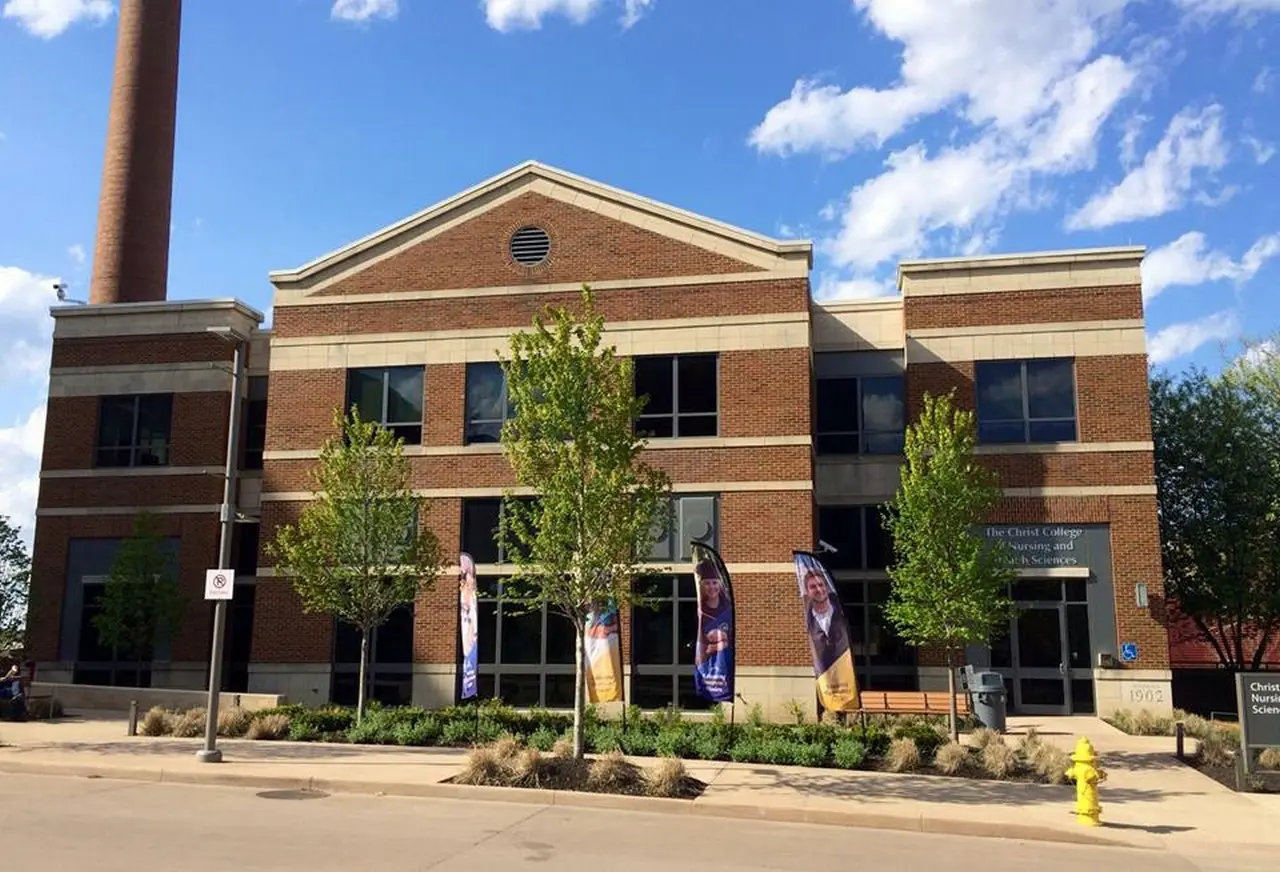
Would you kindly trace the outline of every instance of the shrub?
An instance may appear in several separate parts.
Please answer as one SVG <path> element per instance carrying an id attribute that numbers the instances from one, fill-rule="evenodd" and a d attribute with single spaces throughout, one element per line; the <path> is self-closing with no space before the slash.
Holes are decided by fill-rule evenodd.
<path id="1" fill-rule="evenodd" d="M 502 786 L 506 780 L 506 760 L 492 747 L 481 747 L 473 750 L 468 756 L 464 768 L 455 778 L 456 783 L 478 786 Z"/>
<path id="2" fill-rule="evenodd" d="M 586 744 L 591 752 L 599 754 L 621 751 L 623 734 L 621 726 L 616 724 L 599 724 L 588 730 L 586 734 Z"/>
<path id="3" fill-rule="evenodd" d="M 1157 715 L 1149 710 L 1144 709 L 1137 712 L 1132 719 L 1133 732 L 1137 735 L 1144 736 L 1166 736 L 1172 734 L 1172 718 Z"/>
<path id="4" fill-rule="evenodd" d="M 173 720 L 172 734 L 178 738 L 196 738 L 204 735 L 206 716 L 206 710 L 202 708 L 193 708 L 182 713 Z"/>
<path id="5" fill-rule="evenodd" d="M 794 747 L 794 756 L 796 765 L 807 767 L 816 768 L 824 766 L 830 755 L 828 744 L 820 742 L 797 743 Z"/>
<path id="6" fill-rule="evenodd" d="M 797 761 L 797 744 L 789 738 L 784 736 L 771 736 L 764 739 L 760 744 L 759 749 L 760 753 L 759 762 L 775 765 L 795 765 Z"/>
<path id="7" fill-rule="evenodd" d="M 154 737 L 168 735 L 173 731 L 174 714 L 160 706 L 156 706 L 148 710 L 139 724 L 139 732 L 145 736 Z"/>
<path id="8" fill-rule="evenodd" d="M 312 724 L 302 721 L 292 721 L 288 731 L 288 740 L 298 742 L 306 742 L 323 741 L 323 736 Z"/>
<path id="9" fill-rule="evenodd" d="M 1260 754 L 1258 760 L 1259 766 L 1264 769 L 1271 770 L 1280 770 L 1280 748 L 1270 747 L 1263 750 Z"/>
<path id="10" fill-rule="evenodd" d="M 591 761 L 589 765 L 586 784 L 587 789 L 595 792 L 627 794 L 639 793 L 644 780 L 640 770 L 626 759 L 620 751 L 612 751 Z"/>
<path id="11" fill-rule="evenodd" d="M 969 751 L 962 743 L 951 741 L 938 748 L 934 757 L 934 766 L 940 772 L 947 775 L 956 775 L 963 769 L 969 758 Z"/>
<path id="12" fill-rule="evenodd" d="M 903 723 L 894 728 L 893 735 L 894 739 L 910 738 L 914 741 L 922 757 L 926 759 L 932 758 L 938 747 L 944 743 L 945 739 L 935 726 L 926 722 L 915 721 Z"/>
<path id="13" fill-rule="evenodd" d="M 1029 761 L 1033 758 L 1037 750 L 1042 747 L 1043 741 L 1038 732 L 1034 727 L 1030 727 L 1027 731 L 1020 739 L 1018 745 L 1019 752 Z"/>
<path id="14" fill-rule="evenodd" d="M 717 760 L 722 759 L 728 755 L 730 746 L 728 730 L 723 726 L 712 724 L 696 726 L 692 736 L 692 754 L 699 759 L 708 760 Z"/>
<path id="15" fill-rule="evenodd" d="M 321 736 L 330 734 L 345 733 L 354 725 L 355 715 L 354 710 L 333 706 L 311 709 L 304 709 L 291 716 L 291 723 L 296 726 L 301 725 L 304 732 L 312 732 Z M 366 721 L 370 718 L 380 718 L 386 720 L 395 717 L 396 709 L 387 709 L 377 708 L 366 711 Z"/>
<path id="16" fill-rule="evenodd" d="M 553 747 L 559 739 L 559 734 L 546 726 L 540 726 L 529 735 L 527 740 L 530 747 L 534 748 L 540 751 L 551 751 Z"/>
<path id="17" fill-rule="evenodd" d="M 1061 784 L 1067 781 L 1066 771 L 1073 765 L 1069 754 L 1063 749 L 1046 743 L 1038 746 L 1029 762 L 1041 779 L 1049 784 Z"/>
<path id="18" fill-rule="evenodd" d="M 476 729 L 474 720 L 469 722 L 455 719 L 446 722 L 442 728 L 441 743 L 448 746 L 462 746 L 475 744 Z"/>
<path id="19" fill-rule="evenodd" d="M 687 756 L 693 752 L 693 735 L 690 729 L 678 726 L 668 726 L 661 729 L 658 733 L 654 745 L 657 755 L 663 757 L 674 757 L 678 758 Z"/>
<path id="20" fill-rule="evenodd" d="M 921 755 L 914 739 L 904 737 L 895 739 L 891 743 L 885 758 L 886 767 L 891 771 L 900 773 L 913 771 L 919 768 L 921 763 Z"/>
<path id="21" fill-rule="evenodd" d="M 845 769 L 854 770 L 862 768 L 868 756 L 868 746 L 863 742 L 852 736 L 843 736 L 834 743 L 832 750 L 832 757 L 837 767 Z"/>
<path id="22" fill-rule="evenodd" d="M 396 744 L 403 746 L 410 746 L 423 747 L 435 745 L 440 737 L 441 729 L 435 718 L 425 717 L 415 722 L 406 722 L 398 724 L 392 729 L 392 735 Z"/>
<path id="23" fill-rule="evenodd" d="M 219 711 L 217 730 L 219 736 L 230 738 L 240 738 L 244 736 L 252 720 L 251 714 L 243 708 L 234 706 Z"/>
<path id="24" fill-rule="evenodd" d="M 792 699 L 786 702 L 785 705 L 789 717 L 798 725 L 803 725 L 806 720 L 806 712 L 804 707 L 798 700 Z"/>
<path id="25" fill-rule="evenodd" d="M 763 709 L 759 703 L 752 705 L 748 712 L 747 721 L 748 725 L 754 728 L 761 728 L 766 726 L 766 720 Z"/>
<path id="26" fill-rule="evenodd" d="M 573 759 L 574 756 L 572 739 L 566 738 L 559 738 L 553 745 L 551 752 L 553 757 L 560 760 L 566 760 Z"/>
<path id="27" fill-rule="evenodd" d="M 744 763 L 760 762 L 763 758 L 762 743 L 760 738 L 752 733 L 735 741 L 729 752 L 730 759 L 735 762 Z"/>
<path id="28" fill-rule="evenodd" d="M 675 798 L 687 795 L 689 778 L 684 763 L 677 758 L 664 758 L 654 766 L 645 770 L 644 779 L 649 795 L 658 797 Z"/>
<path id="29" fill-rule="evenodd" d="M 984 769 L 991 777 L 998 779 L 1006 779 L 1016 772 L 1018 764 L 1018 756 L 1016 750 L 1001 741 L 988 743 L 982 750 L 982 761 Z"/>
<path id="30" fill-rule="evenodd" d="M 627 755 L 634 756 L 648 757 L 655 755 L 656 747 L 656 734 L 651 731 L 641 724 L 636 724 L 635 727 L 629 726 L 622 738 L 622 748 Z"/>
<path id="31" fill-rule="evenodd" d="M 1212 729 L 1212 723 L 1207 719 L 1201 716 L 1193 714 L 1186 714 L 1181 719 L 1183 723 L 1185 734 L 1194 738 L 1200 739 L 1209 734 Z"/>
<path id="32" fill-rule="evenodd" d="M 1003 742 L 1002 736 L 996 731 L 986 727 L 982 727 L 973 731 L 970 736 L 970 742 L 971 746 L 979 750 L 984 749 L 987 745 L 997 741 Z"/>
<path id="33" fill-rule="evenodd" d="M 246 738 L 256 740 L 279 740 L 287 736 L 290 728 L 291 721 L 288 715 L 281 713 L 270 713 L 265 715 L 255 716 L 246 733 Z"/>
<path id="34" fill-rule="evenodd" d="M 1133 713 L 1125 709 L 1121 709 L 1116 711 L 1108 721 L 1111 725 L 1125 733 L 1131 734 L 1135 734 Z"/>
<path id="35" fill-rule="evenodd" d="M 849 735 L 864 744 L 871 756 L 883 756 L 888 750 L 892 737 L 885 727 L 874 724 L 870 724 L 865 727 L 858 727 L 849 731 Z"/>
<path id="36" fill-rule="evenodd" d="M 1200 740 L 1199 759 L 1203 765 L 1219 768 L 1232 767 L 1235 762 L 1235 754 L 1238 743 L 1233 736 L 1222 730 L 1215 730 L 1207 734 L 1204 738 Z"/>

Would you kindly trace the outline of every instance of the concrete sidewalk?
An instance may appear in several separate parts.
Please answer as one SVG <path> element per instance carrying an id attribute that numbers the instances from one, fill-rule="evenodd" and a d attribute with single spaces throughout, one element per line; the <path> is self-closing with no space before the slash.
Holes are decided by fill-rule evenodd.
<path id="1" fill-rule="evenodd" d="M 704 794 L 694 802 L 503 789 L 470 788 L 442 783 L 460 771 L 466 752 L 459 749 L 410 749 L 307 743 L 220 740 L 226 760 L 221 765 L 199 763 L 193 756 L 201 740 L 127 738 L 123 720 L 91 716 L 52 722 L 0 725 L 0 771 L 285 789 L 489 800 L 547 805 L 573 805 L 953 834 L 1167 849 L 1191 857 L 1229 850 L 1271 856 L 1280 848 L 1280 805 L 1271 798 L 1236 794 L 1174 760 L 1172 739 L 1128 736 L 1093 718 L 1020 720 L 1011 725 L 1013 736 L 1034 725 L 1045 739 L 1069 748 L 1082 733 L 1093 741 L 1110 776 L 1102 789 L 1103 829 L 1075 825 L 1073 787 L 697 761 L 687 763 L 691 774 L 709 785 Z"/>

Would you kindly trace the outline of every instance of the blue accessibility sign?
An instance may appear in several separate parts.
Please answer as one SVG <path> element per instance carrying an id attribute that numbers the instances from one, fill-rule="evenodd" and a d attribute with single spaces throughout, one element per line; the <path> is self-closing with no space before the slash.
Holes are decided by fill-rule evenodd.
<path id="1" fill-rule="evenodd" d="M 1137 643 L 1131 642 L 1126 642 L 1121 645 L 1120 650 L 1120 658 L 1122 662 L 1129 663 L 1135 662 L 1138 659 L 1139 651 Z"/>

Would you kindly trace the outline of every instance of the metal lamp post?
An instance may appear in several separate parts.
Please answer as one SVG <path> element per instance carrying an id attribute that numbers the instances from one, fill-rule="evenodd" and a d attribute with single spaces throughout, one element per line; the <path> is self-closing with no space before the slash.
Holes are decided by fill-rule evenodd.
<path id="1" fill-rule="evenodd" d="M 229 328 L 209 328 L 209 332 L 233 343 L 234 349 L 230 406 L 228 414 L 228 433 L 224 473 L 223 498 L 220 513 L 220 535 L 218 569 L 231 569 L 232 533 L 236 515 L 236 479 L 242 385 L 244 374 L 247 337 Z M 216 747 L 219 700 L 220 701 L 224 639 L 226 623 L 227 601 L 219 598 L 215 603 L 204 747 L 196 755 L 200 762 L 216 763 L 222 761 L 222 752 Z"/>

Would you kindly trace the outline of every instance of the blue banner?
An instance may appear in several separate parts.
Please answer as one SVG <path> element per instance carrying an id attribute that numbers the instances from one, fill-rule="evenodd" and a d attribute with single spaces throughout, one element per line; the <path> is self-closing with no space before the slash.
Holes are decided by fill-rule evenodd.
<path id="1" fill-rule="evenodd" d="M 722 558 L 714 548 L 694 542 L 692 547 L 698 607 L 698 624 L 695 648 L 694 677 L 695 690 L 701 696 L 713 702 L 732 702 L 734 698 L 735 672 L 734 641 L 735 624 L 730 579 Z"/>
<path id="2" fill-rule="evenodd" d="M 478 695 L 477 679 L 478 659 L 478 640 L 477 583 L 475 564 L 471 556 L 463 552 L 460 557 L 459 590 L 459 627 L 461 646 L 461 671 L 462 675 L 460 699 L 464 700 L 474 698 Z"/>

